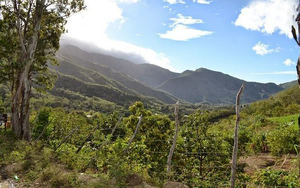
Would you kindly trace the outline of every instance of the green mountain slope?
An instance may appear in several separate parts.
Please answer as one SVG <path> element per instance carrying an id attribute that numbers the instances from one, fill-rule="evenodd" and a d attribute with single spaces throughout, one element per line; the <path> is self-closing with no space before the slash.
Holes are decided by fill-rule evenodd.
<path id="1" fill-rule="evenodd" d="M 149 64 L 137 64 L 130 62 L 126 60 L 99 53 L 90 53 L 83 50 L 75 46 L 69 45 L 62 45 L 60 49 L 58 54 L 71 59 L 74 60 L 76 59 L 85 62 L 91 62 L 111 69 L 119 73 L 123 73 L 140 82 L 150 87 L 156 88 L 162 83 L 167 80 L 179 76 L 179 74 L 172 72 L 168 70 L 155 65 Z"/>
<path id="2" fill-rule="evenodd" d="M 298 85 L 298 81 L 296 80 L 294 81 L 289 82 L 281 84 L 280 85 L 281 87 L 285 89 L 288 88 L 292 87 L 296 85 Z"/>
<path id="3" fill-rule="evenodd" d="M 264 84 L 252 82 L 247 82 L 219 72 L 212 71 L 201 68 L 195 71 L 186 71 L 180 74 L 172 72 L 157 66 L 149 64 L 136 64 L 126 60 L 99 53 L 90 53 L 72 45 L 63 45 L 58 53 L 58 57 L 69 63 L 83 67 L 88 70 L 92 70 L 115 83 L 112 86 L 132 94 L 132 92 L 145 96 L 153 97 L 165 103 L 172 104 L 177 100 L 176 97 L 182 100 L 192 103 L 227 104 L 234 104 L 236 93 L 242 83 L 246 84 L 245 96 L 243 102 L 247 103 L 267 98 L 273 94 L 282 90 L 282 87 L 272 83 Z M 71 75 L 76 77 L 80 76 L 85 77 L 84 80 L 89 82 L 95 80 L 89 73 L 80 74 L 76 73 L 70 73 L 72 68 L 65 68 L 63 67 L 58 69 L 61 73 Z"/>
<path id="4" fill-rule="evenodd" d="M 159 88 L 166 91 L 175 96 L 184 100 L 194 103 L 215 103 L 231 104 L 235 102 L 235 96 L 238 90 L 242 83 L 245 83 L 245 90 L 243 98 L 243 102 L 249 103 L 258 100 L 267 98 L 271 95 L 277 92 L 282 90 L 282 88 L 273 83 L 265 84 L 244 81 L 222 73 L 209 70 L 207 69 L 201 68 L 195 71 L 186 71 L 179 77 L 169 80 L 162 84 Z"/>
<path id="5" fill-rule="evenodd" d="M 165 92 L 156 90 L 146 86 L 122 73 L 115 72 L 109 68 L 96 64 L 86 61 L 80 60 L 76 58 L 68 58 L 64 56 L 60 55 L 58 58 L 60 59 L 60 66 L 56 67 L 51 67 L 60 73 L 65 75 L 69 75 L 77 78 L 83 81 L 88 82 L 95 84 L 105 85 L 119 89 L 122 92 L 127 93 L 133 95 L 140 96 L 151 97 L 168 104 L 172 104 L 179 100 Z"/>

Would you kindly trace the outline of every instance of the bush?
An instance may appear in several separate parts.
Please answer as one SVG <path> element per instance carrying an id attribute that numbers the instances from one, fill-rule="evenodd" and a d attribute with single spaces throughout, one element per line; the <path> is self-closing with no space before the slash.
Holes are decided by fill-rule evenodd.
<path id="1" fill-rule="evenodd" d="M 290 173 L 286 171 L 280 170 L 275 170 L 269 168 L 261 170 L 254 175 L 253 180 L 256 185 L 271 186 L 285 186 L 293 188 L 294 187 L 298 187 L 300 186 L 299 181 L 296 174 L 294 173 Z"/>
<path id="2" fill-rule="evenodd" d="M 251 139 L 251 140 L 247 145 L 247 151 L 251 153 L 255 153 L 256 155 L 256 153 L 267 152 L 268 150 L 267 142 L 265 133 L 261 132 L 261 133 L 254 134 Z"/>
<path id="3" fill-rule="evenodd" d="M 296 153 L 295 146 L 296 145 L 298 144 L 298 135 L 297 137 L 298 131 L 298 126 L 296 125 L 282 125 L 277 128 L 277 129 L 270 131 L 267 135 L 267 142 L 270 150 L 272 154 L 277 155 L 279 155 L 291 153 Z"/>

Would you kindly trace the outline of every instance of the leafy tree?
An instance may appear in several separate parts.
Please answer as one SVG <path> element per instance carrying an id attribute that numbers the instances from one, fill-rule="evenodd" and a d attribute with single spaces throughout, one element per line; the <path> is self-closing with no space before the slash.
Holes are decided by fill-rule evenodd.
<path id="1" fill-rule="evenodd" d="M 84 8 L 84 0 L 0 0 L 1 15 L 0 24 L 0 40 L 1 44 L 0 53 L 0 81 L 10 83 L 11 97 L 12 125 L 14 133 L 18 138 L 28 140 L 31 138 L 29 120 L 29 112 L 30 100 L 32 92 L 33 85 L 39 90 L 43 90 L 49 88 L 52 77 L 48 70 L 48 62 L 55 63 L 55 53 L 59 47 L 59 40 L 62 34 L 65 30 L 66 18 L 72 14 L 79 11 Z"/>
<path id="2" fill-rule="evenodd" d="M 177 155 L 175 151 L 176 172 L 175 173 L 181 175 L 176 177 L 179 181 L 185 181 L 192 186 L 199 184 L 205 186 L 211 185 L 210 182 L 213 181 L 223 181 L 220 177 L 224 177 L 228 176 L 227 170 L 229 162 L 230 156 L 228 149 L 230 145 L 222 140 L 222 138 L 214 132 L 210 131 L 211 126 L 214 119 L 219 115 L 217 112 L 213 113 L 203 112 L 199 111 L 192 114 L 185 119 L 184 127 L 182 128 L 181 137 L 178 144 Z"/>

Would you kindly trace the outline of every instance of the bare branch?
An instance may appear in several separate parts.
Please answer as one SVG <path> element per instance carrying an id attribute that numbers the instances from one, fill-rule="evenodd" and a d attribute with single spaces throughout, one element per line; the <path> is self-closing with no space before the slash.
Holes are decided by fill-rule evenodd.
<path id="1" fill-rule="evenodd" d="M 54 148 L 54 149 L 56 152 L 58 148 L 59 149 L 62 145 L 63 144 L 70 138 L 68 137 L 70 137 L 76 132 L 79 130 L 79 127 L 74 128 L 62 141 L 61 141 L 59 145 Z"/>
<path id="2" fill-rule="evenodd" d="M 141 115 L 139 118 L 139 120 L 134 133 L 128 143 L 127 148 L 125 151 L 126 154 L 128 150 L 128 149 L 132 143 L 133 141 L 133 140 L 137 134 L 142 121 L 143 116 Z"/>
<path id="3" fill-rule="evenodd" d="M 16 22 L 16 29 L 17 27 L 20 43 L 20 47 L 21 47 L 24 54 L 28 53 L 27 52 L 24 41 L 24 37 L 21 26 L 21 18 L 20 9 L 19 5 L 20 6 L 17 2 L 17 0 L 13 0 L 14 13 L 15 13 L 17 17 Z"/>
<path id="4" fill-rule="evenodd" d="M 111 137 L 113 137 L 115 132 L 117 128 L 121 122 L 122 121 L 122 117 L 120 117 L 118 121 L 113 128 L 111 133 Z M 99 148 L 100 149 L 104 146 L 110 142 L 110 139 L 108 139 L 102 143 Z"/>
<path id="5" fill-rule="evenodd" d="M 35 50 L 36 50 L 38 38 L 39 32 L 40 32 L 41 22 L 45 6 L 45 0 L 37 0 L 36 3 L 35 8 L 34 23 L 34 29 L 31 40 L 31 45 L 30 43 L 28 50 L 30 60 L 31 59 L 33 58 Z"/>
<path id="6" fill-rule="evenodd" d="M 294 26 L 292 26 L 292 34 L 294 39 L 299 46 L 300 46 L 300 42 L 299 44 L 297 37 L 296 30 L 294 27 Z"/>
<path id="7" fill-rule="evenodd" d="M 91 140 L 95 131 L 100 128 L 100 123 L 98 123 L 98 125 L 90 132 L 88 137 L 86 139 L 77 150 L 76 153 L 78 154 L 87 142 Z"/>
<path id="8" fill-rule="evenodd" d="M 30 15 L 32 10 L 33 0 L 30 0 L 29 5 L 29 7 L 27 11 L 27 15 L 26 19 L 24 23 L 24 31 L 23 35 L 26 36 L 28 24 L 29 23 Z"/>

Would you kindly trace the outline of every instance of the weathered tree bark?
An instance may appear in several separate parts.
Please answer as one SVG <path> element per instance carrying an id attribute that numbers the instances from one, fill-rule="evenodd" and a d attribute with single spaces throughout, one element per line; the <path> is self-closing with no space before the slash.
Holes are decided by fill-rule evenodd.
<path id="1" fill-rule="evenodd" d="M 30 141 L 31 137 L 31 132 L 29 122 L 29 117 L 30 113 L 29 109 L 30 105 L 31 91 L 32 86 L 30 76 L 31 69 L 34 61 L 34 56 L 37 46 L 41 24 L 42 17 L 45 6 L 45 0 L 37 0 L 35 6 L 36 8 L 34 14 L 34 27 L 33 32 L 31 38 L 27 41 L 25 37 L 27 27 L 23 28 L 21 26 L 20 3 L 16 1 L 18 0 L 13 0 L 14 11 L 16 18 L 16 27 L 18 31 L 21 50 L 21 54 L 19 59 L 20 71 L 15 74 L 12 85 L 12 106 L 11 110 L 12 116 L 12 125 L 13 131 L 18 138 Z M 26 22 L 25 20 L 25 25 L 27 25 L 29 21 L 28 18 Z M 25 41 L 30 42 L 28 45 L 25 45 Z M 31 5 L 29 10 L 31 12 Z"/>
<path id="2" fill-rule="evenodd" d="M 173 142 L 171 147 L 170 150 L 167 161 L 167 173 L 169 174 L 171 170 L 171 164 L 173 155 L 176 145 L 179 129 L 179 119 L 178 115 L 179 111 L 179 102 L 177 102 L 175 106 L 174 114 L 175 116 L 175 133 L 173 138 Z"/>
<path id="3" fill-rule="evenodd" d="M 298 142 L 299 142 L 297 147 L 298 167 L 298 178 L 300 178 L 300 145 L 299 147 L 300 141 L 300 115 L 298 118 Z M 297 68 L 298 81 L 299 87 L 300 85 L 300 58 L 299 56 L 297 63 L 296 70 Z"/>
<path id="4" fill-rule="evenodd" d="M 237 94 L 236 99 L 236 122 L 234 134 L 234 144 L 232 158 L 231 176 L 231 188 L 234 188 L 235 186 L 235 180 L 237 164 L 238 145 L 238 133 L 240 118 L 240 113 L 239 115 L 240 109 L 240 98 L 244 89 L 244 85 L 243 83 Z"/>
<path id="5" fill-rule="evenodd" d="M 295 40 L 298 45 L 299 46 L 300 46 L 300 0 L 299 1 L 297 9 L 298 14 L 295 20 L 297 22 L 298 28 L 298 34 L 299 36 L 297 36 L 296 30 L 293 25 L 292 28 L 292 34 Z M 300 55 L 298 58 L 296 69 L 298 77 L 298 83 L 300 87 Z M 300 178 L 300 147 L 298 144 L 297 148 L 298 158 L 298 178 Z M 299 144 L 300 142 L 300 115 L 298 118 L 298 134 Z"/>
<path id="6" fill-rule="evenodd" d="M 137 134 L 142 121 L 143 116 L 141 115 L 139 118 L 139 120 L 134 133 L 129 141 L 127 145 L 127 150 L 126 148 L 125 152 L 126 154 L 128 150 L 133 141 L 133 140 L 136 136 Z"/>

